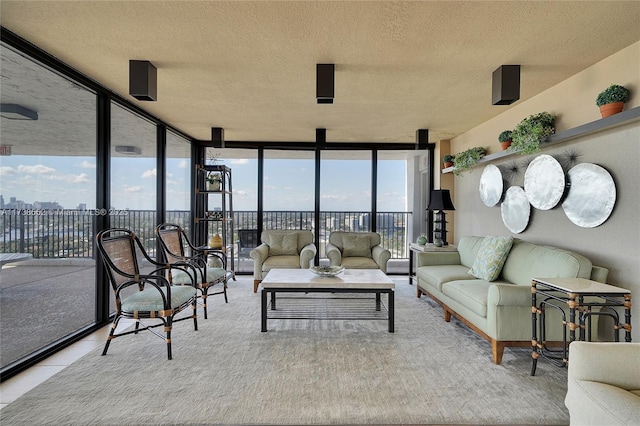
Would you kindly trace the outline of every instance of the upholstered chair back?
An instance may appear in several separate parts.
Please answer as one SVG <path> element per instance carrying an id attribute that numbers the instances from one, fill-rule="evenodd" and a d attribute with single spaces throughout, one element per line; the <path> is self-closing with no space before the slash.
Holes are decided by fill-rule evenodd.
<path id="1" fill-rule="evenodd" d="M 308 230 L 264 230 L 261 235 L 261 242 L 267 244 L 269 247 L 269 256 L 280 255 L 298 255 L 305 246 L 313 243 L 313 233 Z"/>
<path id="2" fill-rule="evenodd" d="M 358 238 L 359 239 L 368 239 L 369 243 L 369 250 L 375 246 L 380 245 L 381 241 L 380 235 L 376 233 L 372 232 L 356 232 L 338 231 L 334 231 L 330 233 L 329 239 L 329 243 L 334 245 L 344 252 L 345 244 L 345 239 L 348 245 L 350 239 Z"/>

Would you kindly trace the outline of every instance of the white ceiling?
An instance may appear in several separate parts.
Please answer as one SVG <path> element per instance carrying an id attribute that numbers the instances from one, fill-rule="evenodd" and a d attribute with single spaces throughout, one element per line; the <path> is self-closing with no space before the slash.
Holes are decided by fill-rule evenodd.
<path id="1" fill-rule="evenodd" d="M 154 1 L 1 1 L 1 25 L 196 139 L 210 140 L 210 127 L 224 127 L 227 141 L 315 141 L 315 128 L 327 128 L 327 142 L 414 142 L 416 129 L 429 128 L 431 141 L 454 137 L 507 110 L 510 106 L 491 106 L 491 73 L 502 64 L 521 64 L 521 102 L 545 90 L 640 39 L 640 1 L 612 1 L 496 1 L 352 2 L 306 1 L 290 2 Z M 128 95 L 128 67 L 130 59 L 149 60 L 158 68 L 158 101 L 140 102 Z M 315 64 L 336 63 L 334 105 L 315 104 Z"/>

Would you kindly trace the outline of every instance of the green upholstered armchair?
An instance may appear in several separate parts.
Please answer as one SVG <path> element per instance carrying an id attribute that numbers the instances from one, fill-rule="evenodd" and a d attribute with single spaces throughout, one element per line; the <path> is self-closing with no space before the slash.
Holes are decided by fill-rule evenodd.
<path id="1" fill-rule="evenodd" d="M 385 249 L 380 245 L 381 239 L 379 234 L 372 232 L 356 232 L 334 231 L 329 235 L 329 239 L 326 249 L 326 254 L 330 261 L 330 266 L 342 266 L 348 269 L 379 269 L 386 274 L 387 271 L 387 263 L 391 256 L 389 250 Z"/>
<path id="2" fill-rule="evenodd" d="M 257 292 L 258 285 L 271 269 L 305 269 L 311 266 L 317 251 L 316 247 L 313 243 L 313 235 L 311 231 L 307 230 L 264 230 L 261 235 L 261 244 L 255 248 L 250 252 L 250 256 L 254 261 L 254 293 Z"/>

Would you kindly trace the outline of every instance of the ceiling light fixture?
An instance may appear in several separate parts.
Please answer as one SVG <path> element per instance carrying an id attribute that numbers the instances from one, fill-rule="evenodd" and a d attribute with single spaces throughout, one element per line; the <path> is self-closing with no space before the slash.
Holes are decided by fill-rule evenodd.
<path id="1" fill-rule="evenodd" d="M 131 146 L 117 145 L 119 146 L 115 146 L 115 150 L 119 153 L 125 155 L 132 156 L 139 155 L 141 154 L 141 150 L 139 147 Z"/>
<path id="2" fill-rule="evenodd" d="M 492 73 L 492 105 L 510 105 L 519 99 L 520 95 L 520 65 L 502 65 Z"/>
<path id="3" fill-rule="evenodd" d="M 418 129 L 416 132 L 416 145 L 415 149 L 420 150 L 427 149 L 428 145 L 428 140 L 429 130 L 427 129 Z"/>
<path id="4" fill-rule="evenodd" d="M 317 64 L 316 69 L 317 73 L 316 84 L 316 96 L 317 104 L 333 104 L 334 92 L 334 86 L 335 64 Z"/>
<path id="5" fill-rule="evenodd" d="M 15 120 L 38 120 L 38 114 L 37 112 L 17 104 L 2 103 L 0 106 L 0 116 L 8 119 Z"/>
<path id="6" fill-rule="evenodd" d="M 220 127 L 212 127 L 211 130 L 211 134 L 212 146 L 215 148 L 225 148 L 224 133 L 224 129 Z"/>
<path id="7" fill-rule="evenodd" d="M 129 94 L 140 101 L 157 101 L 157 69 L 151 62 L 144 60 L 129 60 L 129 70 L 130 74 L 129 79 Z"/>

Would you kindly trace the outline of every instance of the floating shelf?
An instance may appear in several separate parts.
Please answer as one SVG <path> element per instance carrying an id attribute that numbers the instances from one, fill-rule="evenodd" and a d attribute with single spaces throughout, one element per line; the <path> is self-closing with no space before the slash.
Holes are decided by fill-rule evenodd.
<path id="1" fill-rule="evenodd" d="M 551 135 L 546 142 L 544 142 L 539 146 L 542 149 L 573 139 L 602 131 L 636 121 L 640 119 L 640 107 L 636 107 L 617 114 L 591 122 Z M 474 166 L 517 155 L 521 155 L 516 151 L 509 151 L 507 150 L 487 155 L 480 159 Z M 452 173 L 455 167 L 449 167 L 442 170 L 442 173 Z"/>

